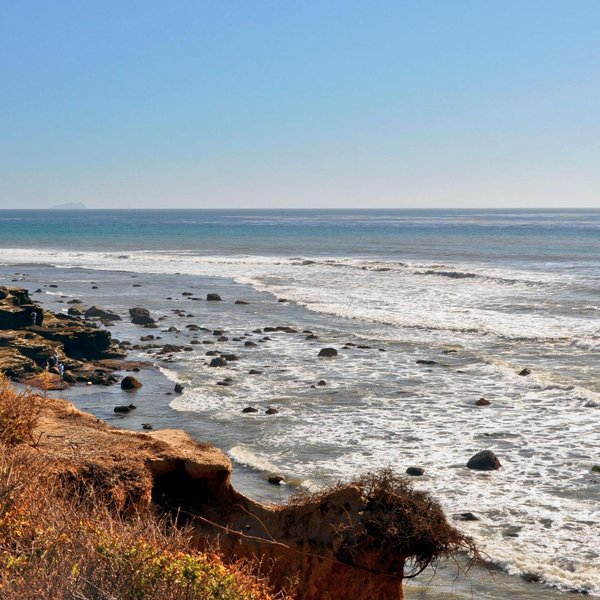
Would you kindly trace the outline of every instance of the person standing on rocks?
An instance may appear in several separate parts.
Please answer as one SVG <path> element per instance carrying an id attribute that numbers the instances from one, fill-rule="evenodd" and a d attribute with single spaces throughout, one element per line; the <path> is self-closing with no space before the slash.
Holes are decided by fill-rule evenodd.
<path id="1" fill-rule="evenodd" d="M 58 366 L 60 378 L 61 381 L 63 381 L 64 373 L 64 365 L 63 363 L 59 363 Z"/>
<path id="2" fill-rule="evenodd" d="M 31 322 L 32 326 L 35 326 L 37 323 L 37 315 L 35 311 L 31 311 L 30 315 L 31 317 Z"/>

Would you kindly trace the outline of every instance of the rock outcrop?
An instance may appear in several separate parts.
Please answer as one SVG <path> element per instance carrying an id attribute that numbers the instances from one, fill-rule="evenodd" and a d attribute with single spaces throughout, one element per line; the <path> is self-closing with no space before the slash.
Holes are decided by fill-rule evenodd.
<path id="1" fill-rule="evenodd" d="M 57 374 L 57 362 L 62 363 L 65 369 L 64 381 L 90 381 L 94 383 L 109 384 L 115 382 L 107 374 L 116 369 L 106 365 L 97 365 L 89 361 L 99 361 L 105 359 L 124 359 L 126 352 L 114 344 L 109 331 L 88 325 L 79 318 L 58 314 L 45 310 L 30 299 L 27 289 L 0 287 L 0 372 L 14 379 L 24 379 L 29 384 L 38 386 L 45 385 L 37 376 L 48 367 Z"/>

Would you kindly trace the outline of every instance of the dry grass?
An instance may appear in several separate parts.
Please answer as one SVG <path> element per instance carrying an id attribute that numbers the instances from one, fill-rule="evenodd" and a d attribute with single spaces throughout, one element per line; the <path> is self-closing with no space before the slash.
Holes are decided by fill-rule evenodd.
<path id="1" fill-rule="evenodd" d="M 148 510 L 124 518 L 106 504 L 102 491 L 82 482 L 77 490 L 57 478 L 52 467 L 32 445 L 35 425 L 43 399 L 30 392 L 18 393 L 3 379 L 0 389 L 0 599 L 6 600 L 270 600 L 274 598 L 266 581 L 255 576 L 251 563 L 225 564 L 217 554 L 201 553 L 194 550 L 191 534 Z"/>
<path id="2" fill-rule="evenodd" d="M 8 379 L 0 372 L 0 441 L 4 446 L 11 447 L 21 443 L 35 444 L 34 431 L 40 414 L 43 398 L 29 390 L 17 392 Z"/>

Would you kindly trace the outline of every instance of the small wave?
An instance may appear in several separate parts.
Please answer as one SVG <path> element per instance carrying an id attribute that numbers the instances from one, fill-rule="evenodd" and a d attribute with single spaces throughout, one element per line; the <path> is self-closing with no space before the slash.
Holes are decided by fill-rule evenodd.
<path id="1" fill-rule="evenodd" d="M 261 457 L 254 453 L 251 449 L 244 445 L 236 445 L 228 451 L 228 454 L 232 459 L 241 464 L 261 472 L 271 472 L 275 473 L 280 471 L 273 463 L 271 463 L 268 459 Z"/>

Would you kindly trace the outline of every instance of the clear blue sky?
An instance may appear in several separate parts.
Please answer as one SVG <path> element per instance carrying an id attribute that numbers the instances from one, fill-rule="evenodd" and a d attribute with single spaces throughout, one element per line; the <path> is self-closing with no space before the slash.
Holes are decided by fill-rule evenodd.
<path id="1" fill-rule="evenodd" d="M 46 207 L 56 203 L 80 201 L 91 207 L 366 207 L 600 207 L 600 2 L 596 0 L 447 0 L 443 1 L 213 0 L 100 0 L 0 0 L 0 208 Z"/>

